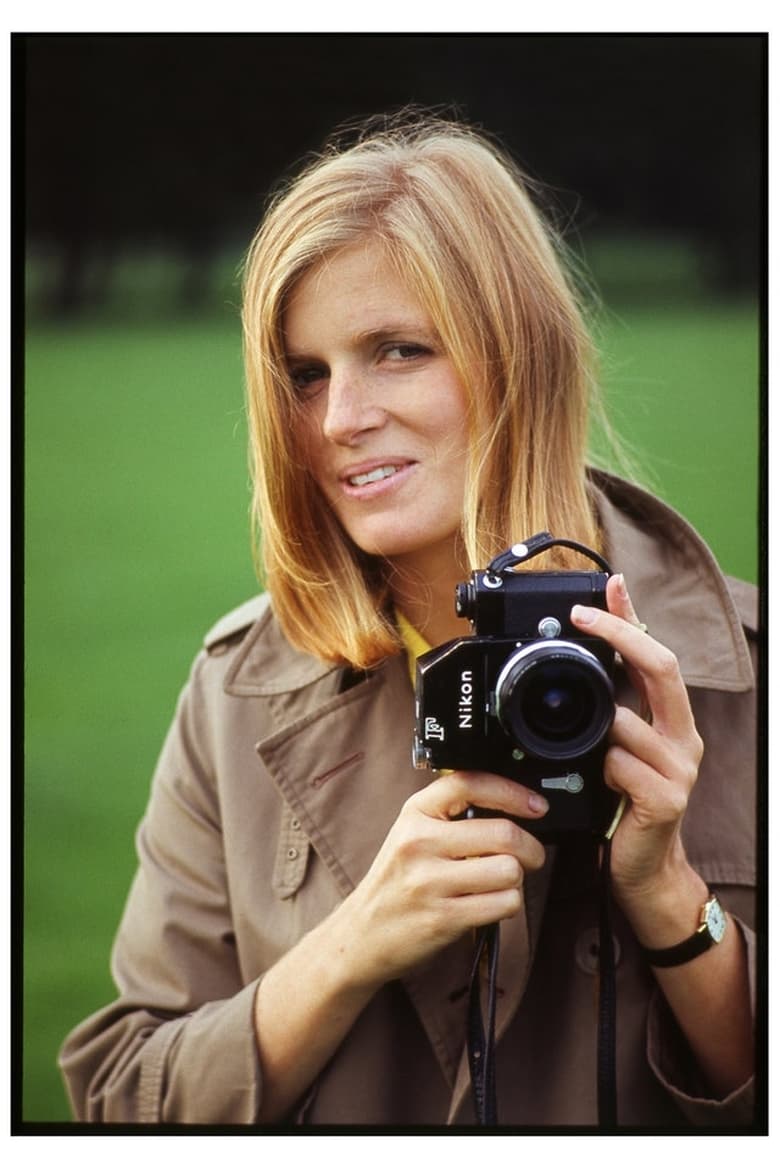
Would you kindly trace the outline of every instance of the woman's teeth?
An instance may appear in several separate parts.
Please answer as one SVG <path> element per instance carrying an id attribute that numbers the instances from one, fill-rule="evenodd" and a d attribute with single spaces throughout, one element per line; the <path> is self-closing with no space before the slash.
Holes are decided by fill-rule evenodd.
<path id="1" fill-rule="evenodd" d="M 398 471 L 398 467 L 393 465 L 390 465 L 374 469 L 370 472 L 349 477 L 348 482 L 354 486 L 363 486 L 370 483 L 375 482 L 394 474 Z"/>

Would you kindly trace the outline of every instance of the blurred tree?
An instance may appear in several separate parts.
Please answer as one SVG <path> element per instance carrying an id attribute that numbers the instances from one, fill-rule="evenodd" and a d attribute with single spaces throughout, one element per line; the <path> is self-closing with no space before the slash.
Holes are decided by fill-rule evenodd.
<path id="1" fill-rule="evenodd" d="M 15 79 L 24 95 L 27 240 L 59 258 L 53 308 L 72 311 L 102 296 L 113 257 L 130 248 L 156 243 L 178 252 L 191 265 L 183 293 L 196 301 L 209 260 L 224 243 L 245 243 L 257 220 L 269 185 L 343 121 L 413 103 L 448 106 L 500 136 L 532 174 L 555 187 L 564 217 L 576 213 L 580 230 L 663 230 L 687 233 L 715 254 L 711 279 L 734 290 L 756 282 L 761 211 L 765 39 L 762 35 L 458 34 L 18 34 L 13 37 Z"/>

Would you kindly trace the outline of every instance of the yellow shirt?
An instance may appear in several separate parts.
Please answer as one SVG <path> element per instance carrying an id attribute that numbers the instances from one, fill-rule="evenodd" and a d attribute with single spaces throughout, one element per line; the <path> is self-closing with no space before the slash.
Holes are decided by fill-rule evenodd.
<path id="1" fill-rule="evenodd" d="M 406 654 L 409 675 L 414 689 L 416 676 L 416 660 L 419 656 L 432 648 L 420 634 L 405 617 L 401 611 L 395 608 L 395 616 Z"/>

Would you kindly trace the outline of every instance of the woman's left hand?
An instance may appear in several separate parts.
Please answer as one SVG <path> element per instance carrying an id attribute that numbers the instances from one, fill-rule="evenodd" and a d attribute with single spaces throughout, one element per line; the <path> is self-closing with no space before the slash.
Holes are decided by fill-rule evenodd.
<path id="1" fill-rule="evenodd" d="M 641 715 L 625 707 L 617 706 L 605 761 L 604 776 L 608 786 L 627 797 L 627 805 L 613 839 L 611 869 L 616 898 L 627 908 L 632 902 L 662 896 L 690 874 L 680 836 L 680 826 L 696 779 L 704 747 L 696 728 L 687 693 L 675 654 L 650 636 L 639 621 L 621 575 L 610 577 L 607 586 L 608 612 L 575 605 L 571 620 L 582 633 L 603 638 L 619 653 L 639 696 Z"/>
<path id="2" fill-rule="evenodd" d="M 612 839 L 610 870 L 614 895 L 641 945 L 653 949 L 674 946 L 691 935 L 707 895 L 707 885 L 687 861 L 679 832 L 704 751 L 675 654 L 651 637 L 640 624 L 621 576 L 612 576 L 607 583 L 608 612 L 575 605 L 571 619 L 581 632 L 602 637 L 620 654 L 640 700 L 640 714 L 618 705 L 605 759 L 605 783 L 627 797 L 626 807 Z M 688 963 L 654 969 L 654 975 L 714 1096 L 722 1098 L 747 1082 L 753 1068 L 752 1026 L 747 958 L 741 933 L 732 923 L 720 944 Z"/>

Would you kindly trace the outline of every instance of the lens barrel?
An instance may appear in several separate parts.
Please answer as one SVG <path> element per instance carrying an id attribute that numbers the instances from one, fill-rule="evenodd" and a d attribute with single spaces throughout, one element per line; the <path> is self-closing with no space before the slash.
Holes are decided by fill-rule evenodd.
<path id="1" fill-rule="evenodd" d="M 614 716 L 614 691 L 611 679 L 601 661 L 586 647 L 564 641 L 546 640 L 521 647 L 507 659 L 496 681 L 496 714 L 505 732 L 525 752 L 542 759 L 565 760 L 586 754 L 600 744 L 610 727 Z"/>

